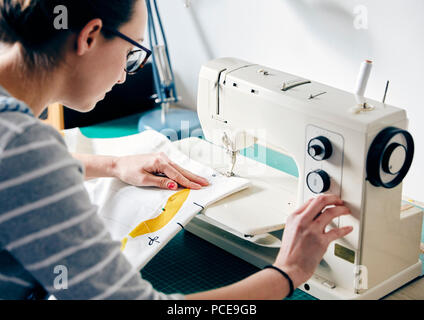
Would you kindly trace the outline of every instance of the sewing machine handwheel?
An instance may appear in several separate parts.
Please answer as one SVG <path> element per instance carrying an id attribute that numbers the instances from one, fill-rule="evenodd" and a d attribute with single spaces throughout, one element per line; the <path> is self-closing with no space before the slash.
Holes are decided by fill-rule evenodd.
<path id="1" fill-rule="evenodd" d="M 392 188 L 396 187 L 402 182 L 409 170 L 412 163 L 414 152 L 414 142 L 412 136 L 408 131 L 393 127 L 388 127 L 380 132 L 373 141 L 370 147 L 367 158 L 367 178 L 371 184 L 377 187 Z"/>

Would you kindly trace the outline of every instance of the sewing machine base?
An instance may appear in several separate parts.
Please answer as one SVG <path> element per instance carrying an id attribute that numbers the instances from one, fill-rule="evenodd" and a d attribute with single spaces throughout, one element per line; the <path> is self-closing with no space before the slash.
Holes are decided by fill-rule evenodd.
<path id="1" fill-rule="evenodd" d="M 265 266 L 273 263 L 278 253 L 278 249 L 274 248 L 265 248 L 249 242 L 215 225 L 214 221 L 202 214 L 198 214 L 184 229 L 195 235 L 215 245 L 261 269 Z M 331 288 L 326 284 L 326 280 L 316 275 L 298 288 L 303 291 L 321 300 L 364 300 L 379 299 L 387 295 L 421 275 L 422 267 L 422 263 L 419 259 L 416 264 L 406 269 L 378 285 L 360 294 L 355 294 L 345 289 L 338 287 Z"/>

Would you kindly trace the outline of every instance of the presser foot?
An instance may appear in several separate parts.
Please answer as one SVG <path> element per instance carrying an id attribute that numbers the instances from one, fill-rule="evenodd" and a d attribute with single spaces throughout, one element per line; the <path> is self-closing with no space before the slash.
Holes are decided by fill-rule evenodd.
<path id="1" fill-rule="evenodd" d="M 235 176 L 234 170 L 237 158 L 237 152 L 235 151 L 228 151 L 228 155 L 229 154 L 231 158 L 231 162 L 228 170 L 225 175 L 228 177 L 232 177 Z"/>
<path id="2" fill-rule="evenodd" d="M 225 174 L 225 176 L 230 177 L 234 177 L 235 175 L 235 173 L 233 172 L 227 171 Z"/>

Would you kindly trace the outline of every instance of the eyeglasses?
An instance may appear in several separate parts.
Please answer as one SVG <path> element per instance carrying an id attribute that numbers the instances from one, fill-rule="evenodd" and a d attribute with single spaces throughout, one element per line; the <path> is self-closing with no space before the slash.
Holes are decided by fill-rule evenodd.
<path id="1" fill-rule="evenodd" d="M 135 41 L 120 32 L 116 30 L 105 27 L 104 26 L 104 30 L 113 34 L 127 41 L 137 47 L 129 53 L 127 57 L 127 64 L 125 70 L 129 75 L 135 74 L 144 67 L 152 53 L 151 51 Z"/>

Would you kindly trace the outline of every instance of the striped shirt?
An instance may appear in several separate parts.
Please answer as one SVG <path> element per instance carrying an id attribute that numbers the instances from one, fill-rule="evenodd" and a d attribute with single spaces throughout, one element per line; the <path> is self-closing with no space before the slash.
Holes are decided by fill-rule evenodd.
<path id="1" fill-rule="evenodd" d="M 183 294 L 168 295 L 155 291 L 149 282 L 142 279 L 138 271 L 134 270 L 120 251 L 120 243 L 113 241 L 96 213 L 96 207 L 92 205 L 83 184 L 83 166 L 70 155 L 60 134 L 53 129 L 37 120 L 26 105 L 12 97 L 0 85 L 0 299 L 42 299 L 52 294 L 59 299 L 184 299 Z"/>

